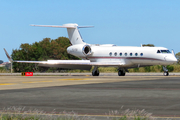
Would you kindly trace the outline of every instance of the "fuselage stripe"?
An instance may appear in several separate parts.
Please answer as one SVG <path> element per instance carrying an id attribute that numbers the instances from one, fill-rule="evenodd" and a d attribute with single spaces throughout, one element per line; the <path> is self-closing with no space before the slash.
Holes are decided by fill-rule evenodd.
<path id="1" fill-rule="evenodd" d="M 132 59 L 145 60 L 153 60 L 164 61 L 161 59 L 151 58 L 141 57 L 86 57 L 89 59 Z"/>

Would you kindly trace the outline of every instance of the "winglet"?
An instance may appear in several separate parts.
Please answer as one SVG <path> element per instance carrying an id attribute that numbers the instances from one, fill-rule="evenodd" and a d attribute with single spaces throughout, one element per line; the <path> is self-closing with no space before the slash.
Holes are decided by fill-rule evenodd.
<path id="1" fill-rule="evenodd" d="M 10 62 L 14 62 L 13 61 L 10 56 L 7 52 L 5 48 L 4 49 L 5 53 L 7 57 Z"/>

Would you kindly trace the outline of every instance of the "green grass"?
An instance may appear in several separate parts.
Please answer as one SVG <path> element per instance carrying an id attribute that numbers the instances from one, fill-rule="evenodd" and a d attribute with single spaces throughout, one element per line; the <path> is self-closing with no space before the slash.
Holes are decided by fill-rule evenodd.
<path id="1" fill-rule="evenodd" d="M 87 115 L 78 115 L 77 113 L 73 112 L 65 112 L 65 111 L 57 113 L 54 109 L 51 113 L 46 113 L 45 111 L 36 109 L 28 109 L 28 110 L 24 107 L 8 107 L 10 108 L 5 108 L 2 110 L 0 110 L 0 120 L 95 120 L 97 119 L 91 116 L 90 117 Z M 146 112 L 143 108 L 143 110 L 132 110 L 128 109 L 126 110 L 122 110 L 123 106 L 120 110 L 113 110 L 108 113 L 105 114 L 105 120 L 157 120 L 157 118 L 153 117 L 151 113 Z M 162 120 L 170 120 L 171 119 L 170 118 L 165 119 L 165 118 Z M 171 120 L 173 120 L 173 118 L 172 117 Z"/>
<path id="2" fill-rule="evenodd" d="M 137 68 L 129 69 L 129 72 L 163 72 L 163 66 L 159 65 L 155 65 L 157 66 L 153 66 L 143 67 Z M 177 65 L 168 65 L 167 68 L 169 72 L 180 72 L 180 65 L 179 64 Z"/>
<path id="3" fill-rule="evenodd" d="M 0 73 L 5 73 L 10 72 L 4 68 L 5 67 L 0 67 Z"/>
<path id="4" fill-rule="evenodd" d="M 77 114 L 73 112 L 66 112 L 64 111 L 57 114 L 56 111 L 52 111 L 51 113 L 47 113 L 42 110 L 34 109 L 25 110 L 25 107 L 10 107 L 5 109 L 4 109 L 0 111 L 0 120 L 92 120 L 89 117 L 85 116 L 83 116 L 79 117 L 78 114 Z"/>
<path id="5" fill-rule="evenodd" d="M 108 118 L 111 120 L 155 120 L 157 119 L 153 117 L 152 114 L 153 113 L 149 113 L 144 110 L 145 109 L 141 110 L 130 110 L 128 109 L 124 111 L 119 110 L 118 112 L 118 110 L 112 111 L 109 112 L 109 115 L 113 117 Z"/>

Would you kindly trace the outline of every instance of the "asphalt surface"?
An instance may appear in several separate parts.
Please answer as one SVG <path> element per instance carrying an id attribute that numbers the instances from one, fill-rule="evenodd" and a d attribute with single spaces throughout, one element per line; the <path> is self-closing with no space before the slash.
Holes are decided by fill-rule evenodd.
<path id="1" fill-rule="evenodd" d="M 144 109 L 155 116 L 166 117 L 180 117 L 180 76 L 167 76 L 169 77 L 161 76 L 126 76 L 122 77 L 116 76 L 101 76 L 97 77 L 87 76 L 67 76 L 47 77 L 39 76 L 35 77 L 7 76 L 0 76 L 0 109 L 6 108 L 12 106 L 24 106 L 28 109 L 36 109 L 43 110 L 47 112 L 50 112 L 54 110 L 58 113 L 64 111 L 73 111 L 79 114 L 98 115 L 104 115 L 110 111 L 116 110 L 123 111 L 128 109 L 135 110 L 139 109 L 140 110 Z M 42 82 L 42 80 L 53 80 L 50 82 Z M 40 82 L 31 82 L 28 80 L 38 81 Z"/>

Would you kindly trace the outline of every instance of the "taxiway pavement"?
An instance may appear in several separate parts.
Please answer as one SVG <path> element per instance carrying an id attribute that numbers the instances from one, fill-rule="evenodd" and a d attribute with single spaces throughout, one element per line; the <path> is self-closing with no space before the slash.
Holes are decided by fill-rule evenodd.
<path id="1" fill-rule="evenodd" d="M 155 116 L 166 117 L 180 117 L 180 76 L 121 76 L 123 77 L 115 76 L 101 76 L 97 77 L 89 76 L 35 76 L 31 77 L 15 76 L 0 76 L 0 109 L 6 108 L 12 106 L 26 106 L 27 109 L 32 108 L 43 110 L 47 112 L 51 112 L 55 109 L 57 113 L 64 111 L 72 111 L 76 112 L 80 114 L 97 115 L 104 115 L 110 111 L 114 110 L 118 110 L 123 111 L 129 109 L 134 110 L 138 109 L 140 110 L 144 109 Z"/>

